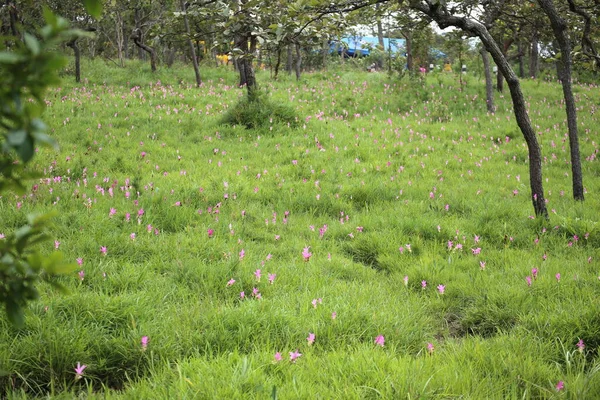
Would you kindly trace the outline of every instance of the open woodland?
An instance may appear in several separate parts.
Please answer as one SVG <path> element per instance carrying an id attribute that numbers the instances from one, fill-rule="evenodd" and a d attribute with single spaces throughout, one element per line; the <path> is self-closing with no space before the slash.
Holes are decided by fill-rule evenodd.
<path id="1" fill-rule="evenodd" d="M 10 399 L 41 398 L 116 398 L 397 399 L 600 399 L 600 179 L 598 117 L 600 93 L 593 66 L 575 62 L 572 92 L 576 106 L 583 198 L 577 199 L 563 86 L 555 74 L 560 59 L 547 53 L 537 76 L 517 79 L 541 154 L 543 197 L 532 196 L 530 147 L 516 118 L 513 86 L 493 93 L 493 110 L 486 89 L 485 67 L 476 43 L 455 33 L 431 35 L 431 42 L 450 56 L 454 72 L 432 71 L 406 70 L 406 59 L 381 58 L 384 67 L 376 72 L 365 71 L 378 58 L 350 59 L 302 50 L 327 64 L 275 73 L 275 57 L 259 60 L 241 54 L 237 65 L 216 65 L 209 51 L 200 65 L 201 85 L 182 48 L 168 67 L 162 57 L 155 71 L 143 54 L 117 62 L 110 56 L 83 57 L 54 68 L 60 79 L 47 90 L 18 92 L 30 103 L 43 102 L 44 130 L 26 112 L 18 117 L 29 124 L 21 137 L 10 105 L 3 108 L 0 189 L 0 296 L 8 312 L 0 314 L 0 397 Z M 32 37 L 24 40 L 27 51 L 11 48 L 0 52 L 0 67 L 17 77 L 34 74 L 16 66 L 25 59 L 53 66 L 54 58 L 36 59 Z M 13 273 L 23 266 L 32 267 L 19 278 L 33 295 L 17 302 Z M 53 30 L 41 34 L 40 47 L 61 26 L 56 20 Z M 240 68 L 254 81 L 240 86 Z M 74 47 L 56 44 L 47 50 L 69 51 Z M 24 146 L 32 136 L 31 155 Z M 55 140 L 61 147 L 40 145 Z M 517 57 L 508 66 L 518 70 Z"/>

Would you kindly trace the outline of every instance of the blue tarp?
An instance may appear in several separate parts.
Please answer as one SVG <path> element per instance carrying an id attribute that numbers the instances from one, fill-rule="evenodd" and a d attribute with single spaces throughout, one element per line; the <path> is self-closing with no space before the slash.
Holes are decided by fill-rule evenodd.
<path id="1" fill-rule="evenodd" d="M 351 57 L 369 56 L 371 50 L 379 45 L 378 37 L 358 36 L 354 36 L 352 37 L 346 37 L 341 39 L 342 45 L 338 42 L 333 42 L 331 45 L 331 51 L 340 54 L 342 50 L 341 46 L 344 47 L 345 54 Z M 392 54 L 400 52 L 404 53 L 405 39 L 397 39 L 383 38 L 386 53 L 391 50 Z"/>

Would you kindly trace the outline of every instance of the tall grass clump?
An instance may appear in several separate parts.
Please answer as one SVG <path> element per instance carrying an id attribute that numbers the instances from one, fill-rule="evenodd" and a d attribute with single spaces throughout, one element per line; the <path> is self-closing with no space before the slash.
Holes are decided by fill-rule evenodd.
<path id="1" fill-rule="evenodd" d="M 221 119 L 222 124 L 233 126 L 238 125 L 243 126 L 249 129 L 254 129 L 263 127 L 267 127 L 274 124 L 286 125 L 294 127 L 298 125 L 298 115 L 294 108 L 288 105 L 277 103 L 267 97 L 267 93 L 260 90 L 255 89 L 245 96 L 236 104 L 228 109 Z"/>

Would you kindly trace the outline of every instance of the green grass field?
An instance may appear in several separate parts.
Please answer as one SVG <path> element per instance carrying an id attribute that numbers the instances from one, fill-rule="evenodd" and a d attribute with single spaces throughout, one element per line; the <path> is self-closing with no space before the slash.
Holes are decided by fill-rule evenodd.
<path id="1" fill-rule="evenodd" d="M 6 235 L 24 223 L 27 213 L 59 212 L 46 253 L 61 250 L 68 260 L 81 263 L 78 272 L 57 279 L 71 291 L 66 295 L 42 285 L 42 297 L 26 312 L 26 327 L 18 331 L 0 316 L 0 397 L 185 399 L 226 398 L 332 399 L 393 398 L 411 399 L 600 398 L 600 200 L 598 115 L 600 92 L 597 86 L 576 86 L 586 202 L 572 200 L 568 144 L 561 88 L 556 82 L 524 81 L 523 86 L 544 156 L 544 182 L 550 220 L 534 219 L 529 189 L 526 145 L 514 121 L 509 95 L 497 96 L 498 113 L 486 114 L 483 82 L 469 75 L 461 88 L 456 75 L 433 75 L 421 80 L 391 78 L 384 74 L 342 71 L 306 74 L 300 83 L 285 75 L 274 83 L 267 72 L 258 73 L 259 82 L 271 103 L 291 106 L 297 114 L 297 127 L 272 120 L 255 130 L 221 124 L 224 112 L 232 109 L 244 94 L 232 70 L 203 68 L 205 86 L 194 88 L 192 68 L 161 69 L 155 77 L 140 63 L 121 70 L 98 62 L 83 64 L 84 83 L 77 87 L 68 77 L 48 94 L 45 119 L 62 150 L 41 148 L 30 166 L 45 173 L 24 198 L 6 194 L 0 201 L 0 234 Z"/>

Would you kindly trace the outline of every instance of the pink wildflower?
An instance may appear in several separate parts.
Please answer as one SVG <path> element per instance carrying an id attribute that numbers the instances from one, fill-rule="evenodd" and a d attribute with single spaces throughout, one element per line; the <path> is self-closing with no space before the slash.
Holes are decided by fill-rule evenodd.
<path id="1" fill-rule="evenodd" d="M 85 365 L 80 365 L 80 361 L 79 363 L 78 361 L 77 366 L 75 369 L 76 375 L 75 379 L 78 380 L 82 378 L 84 373 L 84 370 L 88 367 Z"/>
<path id="2" fill-rule="evenodd" d="M 145 351 L 147 348 L 149 339 L 148 336 L 142 336 L 141 341 L 142 350 Z"/>
<path id="3" fill-rule="evenodd" d="M 309 261 L 312 255 L 313 254 L 309 251 L 310 247 L 305 247 L 303 250 L 302 255 L 304 259 L 304 261 Z"/>
<path id="4" fill-rule="evenodd" d="M 295 362 L 298 358 L 302 356 L 302 354 L 297 351 L 299 350 L 297 350 L 293 352 L 288 353 L 290 354 L 290 360 L 291 362 Z"/>
<path id="5" fill-rule="evenodd" d="M 445 290 L 445 286 L 441 284 L 437 286 L 437 288 L 440 294 L 444 294 Z"/>
<path id="6" fill-rule="evenodd" d="M 274 356 L 275 362 L 278 362 L 282 360 L 282 356 L 280 352 L 276 352 Z"/>
<path id="7" fill-rule="evenodd" d="M 378 335 L 375 339 L 374 343 L 379 346 L 383 347 L 385 343 L 385 339 L 383 335 Z"/>
<path id="8" fill-rule="evenodd" d="M 315 334 L 313 333 L 309 333 L 308 338 L 307 336 L 308 345 L 312 345 L 314 343 L 315 339 Z"/>

